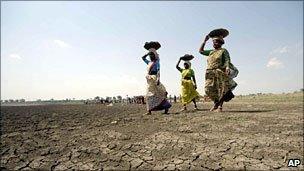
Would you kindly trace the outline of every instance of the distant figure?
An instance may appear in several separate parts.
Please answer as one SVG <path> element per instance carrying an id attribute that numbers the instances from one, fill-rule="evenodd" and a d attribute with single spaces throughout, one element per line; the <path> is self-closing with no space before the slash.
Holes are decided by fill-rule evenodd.
<path id="1" fill-rule="evenodd" d="M 208 96 L 214 103 L 214 106 L 209 111 L 215 111 L 221 112 L 224 101 L 229 102 L 234 96 L 232 90 L 237 86 L 236 82 L 232 79 L 236 73 L 236 68 L 232 65 L 230 61 L 230 57 L 228 51 L 221 46 L 225 43 L 222 35 L 216 36 L 217 37 L 212 37 L 213 41 L 213 45 L 214 49 L 212 50 L 204 50 L 205 44 L 209 40 L 209 35 L 207 35 L 199 50 L 202 55 L 208 56 L 207 61 L 207 66 L 205 80 L 206 78 L 205 85 L 205 92 Z"/>
<path id="2" fill-rule="evenodd" d="M 145 104 L 144 100 L 144 96 L 136 96 L 134 97 L 135 99 L 135 103 L 140 104 Z"/>
<path id="3" fill-rule="evenodd" d="M 141 96 L 141 103 L 144 104 L 145 104 L 145 101 L 144 96 Z"/>
<path id="4" fill-rule="evenodd" d="M 146 97 L 147 103 L 147 114 L 150 115 L 151 111 L 164 110 L 165 110 L 164 114 L 167 114 L 171 105 L 166 98 L 168 93 L 167 93 L 166 89 L 160 81 L 160 71 L 159 56 L 155 49 L 150 47 L 149 52 L 149 53 L 144 55 L 142 58 L 144 62 L 148 65 L 146 78 L 148 85 Z M 149 55 L 150 57 L 150 61 L 145 58 Z"/>
<path id="5" fill-rule="evenodd" d="M 175 94 L 174 96 L 174 103 L 178 102 L 177 101 L 177 98 Z"/>
<path id="6" fill-rule="evenodd" d="M 182 111 L 183 111 L 187 110 L 186 105 L 190 103 L 191 102 L 195 103 L 194 104 L 195 109 L 197 110 L 198 108 L 197 109 L 196 99 L 199 98 L 199 93 L 195 90 L 197 89 L 195 75 L 195 74 L 192 68 L 191 70 L 191 65 L 190 61 L 185 61 L 184 64 L 184 69 L 180 68 L 179 65 L 181 58 L 178 61 L 178 63 L 176 65 L 177 70 L 181 72 L 182 79 L 181 82 L 181 98 L 183 106 L 184 106 Z"/>

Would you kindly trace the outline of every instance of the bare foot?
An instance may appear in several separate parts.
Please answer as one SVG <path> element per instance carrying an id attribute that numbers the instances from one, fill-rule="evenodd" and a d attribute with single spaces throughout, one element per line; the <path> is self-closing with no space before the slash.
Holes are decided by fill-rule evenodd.
<path id="1" fill-rule="evenodd" d="M 181 112 L 188 111 L 186 110 L 188 109 L 184 108 L 181 110 L 179 111 Z"/>
<path id="2" fill-rule="evenodd" d="M 169 109 L 165 109 L 164 113 L 162 114 L 169 114 L 168 111 L 169 113 Z"/>
<path id="3" fill-rule="evenodd" d="M 215 106 L 214 106 L 210 109 L 210 111 L 214 111 L 219 108 Z"/>
<path id="4" fill-rule="evenodd" d="M 151 111 L 147 111 L 149 112 L 145 113 L 145 115 L 151 115 L 152 114 Z"/>
<path id="5" fill-rule="evenodd" d="M 215 111 L 218 112 L 222 112 L 222 107 L 220 107 Z"/>

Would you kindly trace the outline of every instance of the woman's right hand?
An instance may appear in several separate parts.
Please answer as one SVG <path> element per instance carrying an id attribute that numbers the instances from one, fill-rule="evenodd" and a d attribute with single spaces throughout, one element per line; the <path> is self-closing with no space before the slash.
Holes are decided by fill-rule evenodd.
<path id="1" fill-rule="evenodd" d="M 209 35 L 207 35 L 204 40 L 204 43 L 206 43 L 209 39 L 210 38 Z"/>
<path id="2" fill-rule="evenodd" d="M 147 57 L 149 53 L 148 53 L 144 54 L 145 55 L 141 58 L 146 58 Z"/>

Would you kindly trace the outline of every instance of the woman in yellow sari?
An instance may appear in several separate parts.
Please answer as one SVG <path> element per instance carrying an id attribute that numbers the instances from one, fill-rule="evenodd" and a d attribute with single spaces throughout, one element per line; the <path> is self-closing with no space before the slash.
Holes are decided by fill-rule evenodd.
<path id="1" fill-rule="evenodd" d="M 189 61 L 185 61 L 184 65 L 184 69 L 180 68 L 179 65 L 181 58 L 180 58 L 176 66 L 176 68 L 180 71 L 182 76 L 181 85 L 181 97 L 182 103 L 184 107 L 182 111 L 183 111 L 187 110 L 186 105 L 193 101 L 196 110 L 197 108 L 196 100 L 199 96 L 199 93 L 195 90 L 197 89 L 195 75 L 193 69 L 191 69 L 191 64 Z"/>

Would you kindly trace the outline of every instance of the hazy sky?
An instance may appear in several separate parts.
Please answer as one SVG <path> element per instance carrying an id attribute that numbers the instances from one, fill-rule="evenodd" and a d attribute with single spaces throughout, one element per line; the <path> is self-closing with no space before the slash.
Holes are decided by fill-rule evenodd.
<path id="1" fill-rule="evenodd" d="M 162 46 L 159 51 L 161 62 L 161 81 L 166 87 L 169 93 L 178 95 L 180 91 L 180 73 L 176 70 L 175 65 L 179 57 L 187 53 L 196 56 L 191 65 L 196 75 L 199 93 L 204 95 L 204 84 L 206 64 L 206 57 L 199 54 L 198 49 L 205 35 L 215 28 L 227 28 L 230 33 L 223 48 L 228 49 L 233 64 L 238 67 L 240 72 L 236 80 L 239 84 L 234 94 L 245 94 L 261 92 L 266 93 L 270 92 L 274 93 L 287 92 L 298 90 L 303 87 L 303 2 L 299 1 L 289 2 L 218 2 L 196 1 L 138 2 L 109 2 L 95 1 L 87 2 L 83 1 L 65 2 L 26 2 L 22 1 L 8 2 L 1 1 L 1 99 L 17 99 L 24 98 L 28 100 L 56 98 L 60 99 L 71 98 L 84 99 L 99 96 L 127 96 L 145 94 L 146 84 L 145 76 L 146 72 L 146 64 L 141 60 L 141 56 L 147 52 L 143 47 L 145 41 L 158 40 Z M 206 48 L 213 48 L 210 40 Z"/>

